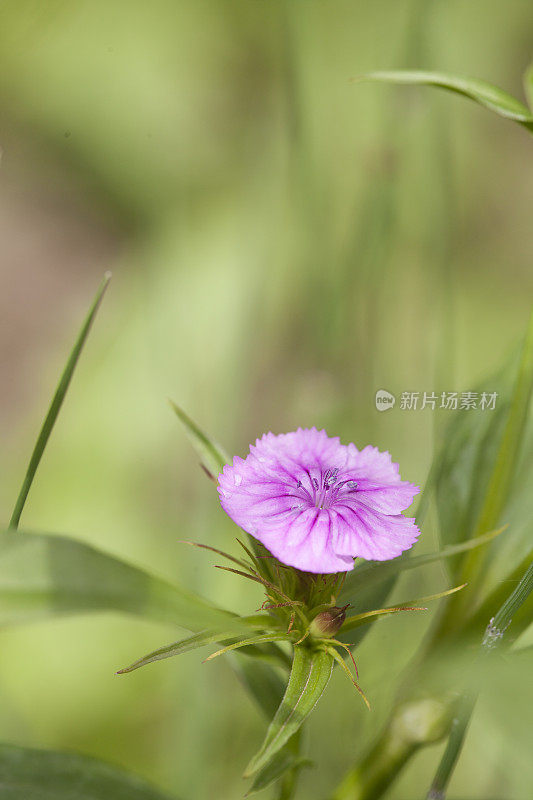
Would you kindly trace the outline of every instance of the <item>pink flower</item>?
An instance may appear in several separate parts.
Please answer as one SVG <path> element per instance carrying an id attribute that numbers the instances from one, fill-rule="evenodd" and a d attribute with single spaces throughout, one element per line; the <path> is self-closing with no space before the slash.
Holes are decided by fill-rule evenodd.
<path id="1" fill-rule="evenodd" d="M 269 433 L 257 440 L 244 460 L 236 456 L 232 465 L 226 465 L 218 478 L 221 505 L 229 516 L 243 529 L 257 539 L 283 563 L 312 573 L 334 573 L 353 569 L 355 557 L 378 561 L 392 559 L 413 545 L 420 533 L 412 518 L 404 517 L 401 512 L 409 507 L 420 488 L 401 480 L 397 464 L 393 463 L 389 454 L 370 445 L 359 451 L 354 444 L 342 445 L 338 437 L 329 438 L 324 430 L 298 428 L 296 432 L 278 435 Z"/>

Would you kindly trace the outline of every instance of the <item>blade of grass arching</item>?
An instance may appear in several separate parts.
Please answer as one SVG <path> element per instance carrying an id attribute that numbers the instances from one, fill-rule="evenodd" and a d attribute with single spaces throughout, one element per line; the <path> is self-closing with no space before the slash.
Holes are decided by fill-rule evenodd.
<path id="1" fill-rule="evenodd" d="M 401 84 L 424 85 L 444 89 L 466 97 L 501 116 L 516 122 L 533 132 L 533 113 L 522 103 L 512 96 L 495 86 L 484 81 L 441 72 L 398 70 L 396 71 L 380 71 L 368 73 L 355 78 L 354 80 L 369 80 Z"/>
<path id="2" fill-rule="evenodd" d="M 425 800 L 445 800 L 446 791 L 461 753 L 477 698 L 477 693 L 475 689 L 470 688 L 463 693 L 460 701 L 458 713 L 454 719 L 448 743 Z M 503 645 L 505 632 L 511 623 L 514 616 L 523 605 L 533 590 L 533 563 L 531 563 L 517 586 L 501 606 L 494 617 L 488 623 L 480 649 L 480 655 L 490 656 L 495 649 Z"/>
<path id="3" fill-rule="evenodd" d="M 93 301 L 65 367 L 41 429 L 30 460 L 24 480 L 12 514 L 9 526 L 10 530 L 16 530 L 30 489 L 47 443 L 62 405 L 79 358 L 82 351 L 95 317 L 111 278 L 111 273 L 106 273 Z"/>
<path id="4" fill-rule="evenodd" d="M 230 463 L 231 460 L 220 445 L 210 438 L 174 401 L 169 400 L 170 404 L 176 415 L 184 426 L 187 435 L 200 460 L 202 466 L 210 477 L 215 481 L 225 465 Z"/>

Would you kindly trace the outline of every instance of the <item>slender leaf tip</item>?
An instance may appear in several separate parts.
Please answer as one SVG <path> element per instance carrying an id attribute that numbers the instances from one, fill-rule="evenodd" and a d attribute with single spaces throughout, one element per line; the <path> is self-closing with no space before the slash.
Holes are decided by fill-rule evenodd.
<path id="1" fill-rule="evenodd" d="M 9 524 L 9 530 L 17 530 L 26 501 L 42 457 L 60 411 L 85 343 L 112 276 L 110 271 L 106 271 L 96 293 L 64 368 L 38 435 L 26 472 L 20 491 L 15 504 Z"/>

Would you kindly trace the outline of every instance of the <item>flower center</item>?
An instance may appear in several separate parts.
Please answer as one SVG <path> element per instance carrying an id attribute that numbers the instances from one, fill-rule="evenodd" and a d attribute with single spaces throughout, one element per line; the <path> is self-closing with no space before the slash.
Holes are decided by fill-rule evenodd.
<path id="1" fill-rule="evenodd" d="M 358 487 L 357 481 L 351 478 L 340 481 L 338 480 L 339 468 L 334 468 L 321 472 L 319 478 L 311 476 L 310 472 L 307 472 L 307 477 L 304 481 L 298 480 L 296 486 L 299 495 L 305 502 L 297 506 L 292 510 L 300 510 L 305 507 L 306 503 L 320 509 L 324 509 L 328 508 L 337 500 L 341 497 L 356 491 Z"/>

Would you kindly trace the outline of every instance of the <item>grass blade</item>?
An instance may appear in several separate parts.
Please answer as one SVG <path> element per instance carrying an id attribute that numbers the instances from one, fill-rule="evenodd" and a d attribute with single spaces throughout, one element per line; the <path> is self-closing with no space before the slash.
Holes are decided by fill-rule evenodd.
<path id="1" fill-rule="evenodd" d="M 111 273 L 106 273 L 93 301 L 68 360 L 60 380 L 36 442 L 19 495 L 16 502 L 9 525 L 9 529 L 16 530 L 30 489 L 47 443 L 62 405 L 75 369 L 97 312 L 111 278 Z"/>
<path id="2" fill-rule="evenodd" d="M 378 71 L 365 74 L 354 80 L 369 80 L 400 84 L 425 85 L 444 89 L 466 97 L 503 117 L 517 122 L 533 133 L 533 114 L 526 106 L 511 95 L 493 85 L 481 80 L 440 72 L 400 70 L 396 71 Z"/>
<path id="3" fill-rule="evenodd" d="M 263 744 L 246 769 L 245 777 L 250 777 L 264 768 L 294 734 L 313 710 L 328 684 L 333 668 L 333 658 L 325 651 L 313 651 L 303 646 L 295 646 L 293 663 L 286 691 L 280 705 L 268 730 Z"/>

